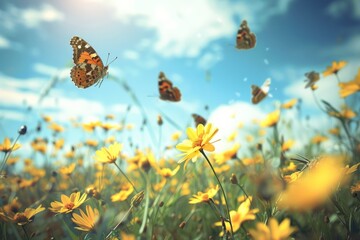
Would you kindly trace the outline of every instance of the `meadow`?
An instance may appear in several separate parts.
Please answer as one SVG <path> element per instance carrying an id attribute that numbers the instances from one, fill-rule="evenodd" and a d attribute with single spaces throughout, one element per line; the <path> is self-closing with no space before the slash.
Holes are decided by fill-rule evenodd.
<path id="1" fill-rule="evenodd" d="M 360 88 L 360 72 L 352 79 L 340 79 L 338 73 L 348 63 L 341 61 L 332 63 L 321 73 L 311 72 L 306 74 L 307 80 L 303 87 L 314 93 L 318 103 L 318 110 L 333 121 L 333 126 L 326 131 L 312 134 L 300 150 L 292 151 L 297 139 L 286 139 L 289 121 L 285 113 L 289 111 L 298 111 L 301 100 L 294 98 L 282 103 L 263 119 L 255 119 L 252 127 L 239 123 L 239 128 L 225 139 L 219 139 L 217 135 L 219 128 L 195 113 L 193 126 L 184 126 L 174 132 L 160 131 L 165 124 L 173 124 L 177 120 L 165 115 L 152 120 L 143 115 L 143 124 L 139 127 L 128 121 L 126 114 L 119 116 L 108 114 L 98 121 L 84 122 L 72 119 L 65 127 L 52 119 L 51 114 L 42 113 L 41 120 L 35 129 L 24 125 L 12 130 L 12 134 L 1 140 L 0 219 L 0 239 L 7 239 L 227 239 L 360 239 L 360 176 L 359 171 L 360 159 L 359 118 L 360 106 L 357 102 Z M 343 108 L 336 108 L 316 95 L 317 81 L 325 81 L 329 75 L 336 75 L 339 87 L 335 91 L 344 101 Z M 156 122 L 157 129 L 151 129 L 151 133 L 159 133 L 162 139 L 171 138 L 171 143 L 162 143 L 159 148 L 141 147 L 141 139 L 130 136 L 135 127 L 142 132 L 150 132 L 149 121 Z M 133 90 L 123 81 L 110 76 L 126 90 L 133 100 L 127 111 L 133 106 L 142 107 Z M 75 144 L 70 143 L 71 133 L 76 131 L 81 132 L 83 139 Z M 232 147 L 220 152 L 216 151 L 217 143 L 227 141 Z M 245 136 L 241 133 L 248 127 L 256 129 L 251 136 Z M 250 144 L 245 149 L 239 142 L 240 137 Z M 323 144 L 332 141 L 336 147 L 330 149 Z M 262 99 L 268 94 L 264 91 L 262 96 L 253 94 Z M 250 153 L 245 157 L 243 151 Z"/>

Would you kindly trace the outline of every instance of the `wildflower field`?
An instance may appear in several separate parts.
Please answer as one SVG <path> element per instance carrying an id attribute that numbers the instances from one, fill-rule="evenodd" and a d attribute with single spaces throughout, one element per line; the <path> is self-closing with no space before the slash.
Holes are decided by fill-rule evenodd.
<path id="1" fill-rule="evenodd" d="M 297 139 L 285 139 L 284 123 L 288 120 L 282 117 L 285 111 L 296 111 L 299 100 L 293 99 L 282 104 L 263 119 L 256 120 L 257 132 L 246 140 L 251 143 L 246 150 L 248 156 L 239 157 L 243 150 L 235 136 L 240 134 L 245 126 L 241 126 L 226 139 L 217 139 L 218 128 L 198 115 L 194 115 L 194 125 L 177 131 L 159 133 L 172 136 L 172 145 L 164 146 L 160 152 L 149 147 L 142 149 L 130 141 L 122 139 L 124 132 L 131 131 L 131 124 L 126 122 L 126 115 L 121 119 L 113 115 L 104 116 L 104 120 L 92 122 L 73 122 L 66 128 L 55 122 L 47 115 L 42 115 L 42 120 L 36 128 L 28 129 L 25 125 L 19 126 L 18 133 L 3 139 L 0 148 L 2 153 L 1 170 L 1 239 L 219 239 L 290 239 L 355 239 L 359 237 L 360 205 L 359 158 L 360 146 L 357 114 L 360 105 L 346 106 L 342 109 L 337 109 L 325 101 L 321 103 L 319 111 L 334 119 L 334 126 L 326 132 L 314 135 L 300 151 L 291 151 Z M 339 93 L 347 102 L 349 96 L 358 97 L 360 71 L 353 81 L 343 82 L 339 79 Z M 64 133 L 79 130 L 87 137 L 75 145 L 68 146 Z M 322 78 L 338 73 L 346 65 L 345 61 L 332 63 L 322 74 Z M 220 152 L 215 152 L 218 141 L 228 141 L 232 146 Z M 331 139 L 338 148 L 325 149 L 322 144 Z M 158 130 L 167 122 L 159 115 L 157 121 Z M 315 91 L 316 83 L 308 78 L 309 91 Z M 32 149 L 24 154 L 22 149 L 28 144 Z M 21 141 L 26 135 L 30 141 Z M 45 132 L 50 138 L 41 137 Z"/>
<path id="2" fill-rule="evenodd" d="M 40 84 L 29 76 L 22 82 L 10 76 L 20 69 L 21 60 L 14 58 L 20 65 L 0 72 L 0 239 L 9 240 L 34 239 L 107 240 L 234 239 L 275 240 L 296 239 L 360 239 L 360 63 L 358 58 L 345 51 L 349 57 L 339 57 L 334 60 L 319 51 L 304 38 L 312 52 L 306 56 L 306 65 L 293 73 L 299 81 L 292 82 L 294 96 L 282 95 L 287 79 L 281 81 L 282 73 L 267 58 L 258 60 L 255 56 L 272 57 L 261 32 L 261 24 L 276 31 L 276 25 L 266 26 L 266 20 L 284 14 L 284 1 L 280 1 L 279 9 L 257 6 L 264 14 L 258 22 L 252 15 L 260 16 L 259 12 L 234 3 L 211 4 L 199 2 L 203 7 L 202 15 L 208 13 L 212 29 L 227 29 L 234 17 L 225 18 L 230 12 L 238 18 L 237 11 L 244 11 L 233 32 L 231 44 L 219 42 L 227 47 L 219 48 L 211 42 L 227 39 L 227 35 L 215 38 L 212 31 L 199 31 L 203 26 L 188 33 L 189 37 L 199 49 L 195 50 L 186 44 L 176 45 L 179 49 L 168 47 L 169 52 L 155 59 L 164 66 L 150 61 L 149 68 L 144 68 L 150 55 L 164 49 L 168 42 L 159 44 L 143 41 L 140 58 L 135 51 L 126 51 L 125 57 L 114 51 L 110 57 L 88 42 L 94 35 L 85 35 L 86 28 L 74 21 L 69 21 L 77 32 L 64 42 L 53 40 L 50 50 L 66 49 L 66 59 L 48 64 L 58 65 L 54 71 L 47 65 L 34 65 L 41 74 L 51 72 L 51 78 Z M 57 8 L 45 4 L 37 17 L 35 6 L 27 11 L 22 20 L 10 21 L 13 13 L 22 14 L 13 7 L 4 12 L 0 4 L 0 19 L 7 24 L 1 30 L 10 29 L 12 25 L 32 29 L 41 24 L 67 20 Z M 195 13 L 182 5 L 169 19 L 163 8 L 155 25 L 142 10 L 126 17 L 131 20 L 137 19 L 135 26 L 145 24 L 147 30 L 159 23 L 166 25 L 166 20 L 175 18 L 185 22 L 187 12 Z M 4 32 L 0 34 L 0 53 L 7 51 L 23 51 L 20 44 L 11 49 Z M 203 78 L 183 79 L 170 71 L 187 73 L 200 69 Z M 175 34 L 184 30 L 173 26 L 177 20 L 164 27 L 168 31 L 181 41 L 189 41 L 185 36 Z M 301 47 L 293 51 L 280 49 L 296 60 L 306 48 L 301 41 Z M 213 47 L 203 55 L 208 65 L 196 64 L 194 59 L 206 50 L 205 43 Z M 254 81 L 256 73 L 262 71 L 271 77 L 260 83 Z M 129 44 L 134 29 L 125 33 L 119 44 Z M 12 100 L 22 101 L 22 95 L 28 102 L 14 106 L 16 114 L 10 111 Z M 136 63 L 137 69 L 127 72 L 125 58 Z M 83 6 L 76 1 L 67 4 L 75 8 L 78 15 Z M 292 33 L 281 35 L 281 44 L 291 41 Z M 111 33 L 101 37 L 101 43 L 110 42 Z M 34 50 L 32 54 L 43 56 L 50 52 Z M 326 59 L 310 68 L 312 59 Z M 121 96 L 121 111 L 114 110 Z M 150 67 L 157 75 L 147 76 Z M 45 36 L 55 30 L 44 28 Z M 147 81 L 142 82 L 133 80 L 139 76 Z M 70 63 L 64 67 L 57 67 L 65 61 Z M 4 92 L 2 88 L 21 92 Z M 105 27 L 95 24 L 99 31 Z M 212 8 L 220 13 L 215 17 Z M 17 116 L 21 113 L 25 113 L 23 119 Z M 229 107 L 232 111 L 220 112 Z M 229 92 L 237 97 L 228 97 Z M 226 56 L 234 57 L 231 61 Z"/>

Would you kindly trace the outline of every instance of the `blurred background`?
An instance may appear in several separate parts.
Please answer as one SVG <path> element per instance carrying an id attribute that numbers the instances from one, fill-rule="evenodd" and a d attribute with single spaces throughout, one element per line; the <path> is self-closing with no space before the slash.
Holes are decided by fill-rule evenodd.
<path id="1" fill-rule="evenodd" d="M 302 135 L 311 132 L 331 128 L 332 120 L 320 110 L 316 101 L 323 99 L 340 108 L 345 100 L 339 98 L 337 81 L 334 75 L 319 79 L 317 91 L 305 89 L 304 74 L 312 70 L 322 72 L 335 61 L 346 60 L 347 64 L 338 74 L 341 81 L 346 82 L 354 79 L 360 65 L 360 34 L 359 30 L 360 12 L 360 2 L 356 0 L 311 1 L 306 0 L 232 1 L 200 0 L 167 1 L 163 0 L 153 1 L 138 0 L 132 1 L 111 0 L 43 1 L 1 0 L 0 8 L 0 140 L 5 137 L 16 138 L 19 125 L 26 124 L 31 131 L 35 130 L 44 115 L 66 128 L 70 128 L 73 121 L 81 122 L 102 121 L 107 114 L 116 115 L 115 122 L 127 115 L 127 122 L 134 125 L 132 135 L 134 142 L 142 147 L 150 146 L 160 140 L 157 129 L 157 115 L 162 115 L 164 120 L 162 141 L 166 144 L 173 132 L 193 125 L 192 113 L 198 113 L 220 128 L 219 138 L 225 138 L 241 123 L 247 125 L 255 119 L 261 119 L 288 100 L 295 98 L 299 99 L 295 112 L 287 112 L 287 118 L 293 120 L 292 133 Z M 79 36 L 92 45 L 104 62 L 110 52 L 109 60 L 118 59 L 109 66 L 109 75 L 101 85 L 84 89 L 77 88 L 70 79 L 70 70 L 72 66 L 72 49 L 68 42 L 74 36 Z M 161 70 L 182 91 L 182 100 L 178 103 L 159 100 L 158 75 Z M 257 38 L 256 48 L 246 50 L 236 50 L 236 35 L 242 20 L 247 20 L 248 25 Z M 251 103 L 251 84 L 261 85 L 268 78 L 272 79 L 269 96 L 256 106 Z M 85 137 L 80 133 L 65 131 L 65 135 L 70 143 Z M 221 150 L 226 141 L 220 141 L 217 149 Z M 148 126 L 142 128 L 145 116 Z"/>

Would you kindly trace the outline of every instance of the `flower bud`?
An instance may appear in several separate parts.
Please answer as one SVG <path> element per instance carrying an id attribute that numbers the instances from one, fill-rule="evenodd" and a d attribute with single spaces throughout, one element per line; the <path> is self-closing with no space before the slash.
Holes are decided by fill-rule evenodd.
<path id="1" fill-rule="evenodd" d="M 231 183 L 234 184 L 238 184 L 238 181 L 236 176 L 233 172 L 230 178 Z"/>
<path id="2" fill-rule="evenodd" d="M 27 126 L 25 125 L 23 125 L 19 128 L 18 133 L 21 135 L 25 135 L 27 131 Z"/>

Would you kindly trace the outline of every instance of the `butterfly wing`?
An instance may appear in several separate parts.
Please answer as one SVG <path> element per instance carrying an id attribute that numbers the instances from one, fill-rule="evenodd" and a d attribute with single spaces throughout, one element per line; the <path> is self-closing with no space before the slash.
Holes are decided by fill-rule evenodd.
<path id="1" fill-rule="evenodd" d="M 270 89 L 271 79 L 269 78 L 267 79 L 266 79 L 261 87 L 261 89 L 265 94 L 269 94 L 268 93 Z"/>
<path id="2" fill-rule="evenodd" d="M 165 100 L 176 102 L 180 101 L 181 99 L 181 94 L 180 90 L 176 87 L 173 87 L 173 86 L 172 82 L 168 79 L 166 77 L 164 73 L 160 71 L 159 76 L 158 85 L 159 89 L 160 99 Z"/>
<path id="3" fill-rule="evenodd" d="M 199 124 L 206 125 L 206 121 L 207 122 L 205 118 L 199 115 L 194 113 L 193 115 L 192 113 L 193 120 L 194 118 L 194 120 L 196 128 Z"/>
<path id="4" fill-rule="evenodd" d="M 247 25 L 247 21 L 245 20 L 243 20 L 237 33 L 236 44 L 236 48 L 239 49 L 250 49 L 254 47 L 255 47 L 256 42 L 256 38 L 255 34 L 251 32 L 249 27 Z"/>
<path id="5" fill-rule="evenodd" d="M 312 72 L 305 73 L 305 77 L 308 78 L 303 81 L 307 82 L 306 86 L 304 87 L 306 88 L 310 87 L 316 83 L 320 78 L 320 74 L 314 71 L 310 71 Z"/>
<path id="6" fill-rule="evenodd" d="M 253 104 L 257 104 L 260 102 L 267 96 L 270 89 L 271 79 L 269 78 L 265 80 L 265 81 L 261 87 L 254 85 L 251 86 L 252 90 L 252 102 Z"/>
<path id="7" fill-rule="evenodd" d="M 98 82 L 102 78 L 107 74 L 108 67 L 103 65 L 103 63 L 101 59 L 96 52 L 93 47 L 81 38 L 75 36 L 70 40 L 70 44 L 73 49 L 73 60 L 75 65 L 72 69 L 70 74 L 73 81 L 77 87 L 82 88 L 86 88 L 91 86 Z"/>

